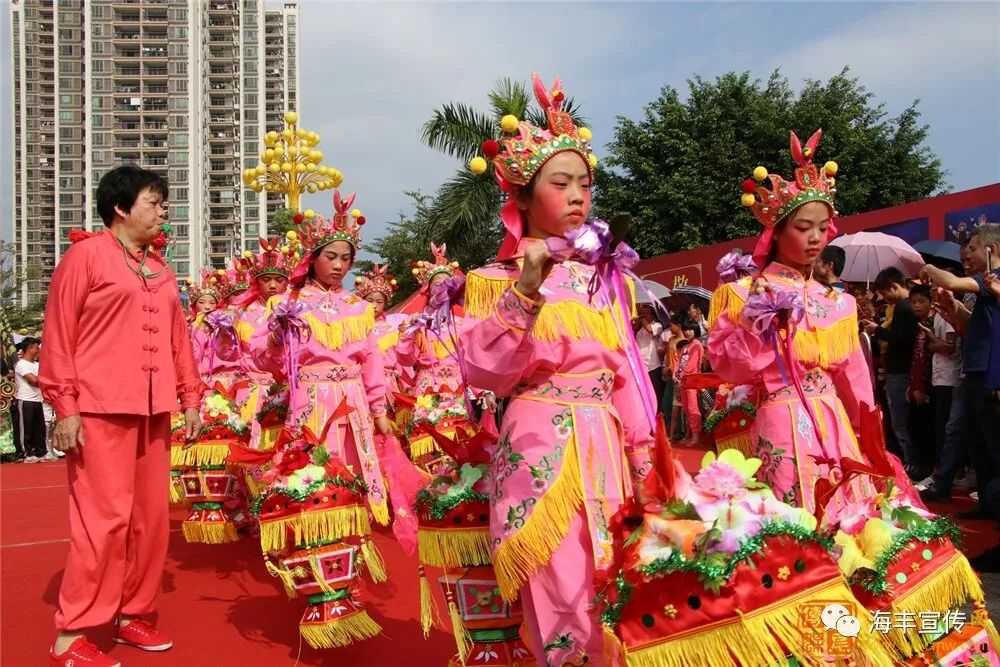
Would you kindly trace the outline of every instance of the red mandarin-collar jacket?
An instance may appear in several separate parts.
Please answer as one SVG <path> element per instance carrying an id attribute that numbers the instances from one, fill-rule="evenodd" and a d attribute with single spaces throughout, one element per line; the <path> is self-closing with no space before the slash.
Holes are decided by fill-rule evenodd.
<path id="1" fill-rule="evenodd" d="M 72 245 L 53 273 L 45 317 L 39 381 L 45 400 L 52 404 L 59 419 L 82 413 L 148 415 L 175 411 L 179 408 L 197 408 L 203 388 L 195 364 L 173 272 L 169 268 L 145 282 L 128 266 L 122 248 L 110 230 Z M 163 260 L 151 254 L 145 262 L 152 274 L 165 268 Z"/>

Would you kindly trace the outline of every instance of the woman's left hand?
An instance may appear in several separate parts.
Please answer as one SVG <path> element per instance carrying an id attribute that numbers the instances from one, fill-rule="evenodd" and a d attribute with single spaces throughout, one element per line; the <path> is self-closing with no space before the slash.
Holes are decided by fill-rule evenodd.
<path id="1" fill-rule="evenodd" d="M 392 433 L 392 426 L 390 421 L 387 416 L 383 415 L 375 417 L 375 427 L 378 432 L 383 435 L 388 435 Z"/>

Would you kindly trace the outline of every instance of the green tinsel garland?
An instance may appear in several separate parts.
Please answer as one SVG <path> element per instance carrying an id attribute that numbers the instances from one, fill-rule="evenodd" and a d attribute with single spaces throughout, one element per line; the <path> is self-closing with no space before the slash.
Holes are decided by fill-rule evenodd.
<path id="1" fill-rule="evenodd" d="M 961 531 L 951 520 L 945 517 L 936 517 L 917 526 L 907 529 L 895 536 L 888 547 L 880 553 L 874 562 L 874 570 L 856 578 L 856 582 L 872 594 L 880 595 L 888 590 L 889 586 L 887 579 L 889 567 L 892 563 L 910 543 L 915 540 L 924 543 L 937 539 L 949 538 L 956 547 L 960 547 Z"/>
<path id="2" fill-rule="evenodd" d="M 704 554 L 693 560 L 686 558 L 676 550 L 668 558 L 659 559 L 638 569 L 646 577 L 658 577 L 681 571 L 696 572 L 705 589 L 717 595 L 741 563 L 748 561 L 763 550 L 766 538 L 784 536 L 789 537 L 801 543 L 810 542 L 817 544 L 828 552 L 835 546 L 832 538 L 821 535 L 800 525 L 780 522 L 763 524 L 759 532 L 742 543 L 737 551 L 730 555 L 720 554 L 726 560 L 716 559 Z M 624 579 L 624 573 L 620 572 L 616 582 L 619 597 L 617 602 L 609 603 L 601 615 L 602 623 L 613 628 L 620 622 L 622 610 L 630 598 L 633 587 Z"/>
<path id="3" fill-rule="evenodd" d="M 740 410 L 747 413 L 750 419 L 756 418 L 756 407 L 752 404 L 748 402 L 743 402 L 732 406 L 728 406 L 720 411 L 714 411 L 705 419 L 704 430 L 711 433 L 717 427 L 718 423 L 734 411 Z"/>
<path id="4" fill-rule="evenodd" d="M 418 492 L 416 501 L 418 512 L 428 514 L 436 520 L 441 520 L 449 512 L 464 502 L 477 503 L 489 503 L 489 495 L 480 493 L 468 488 L 457 494 L 436 496 L 425 489 Z"/>
<path id="5" fill-rule="evenodd" d="M 259 516 L 262 505 L 266 500 L 275 495 L 282 495 L 297 502 L 304 502 L 315 493 L 329 485 L 335 486 L 346 489 L 359 496 L 367 495 L 367 486 L 363 479 L 359 477 L 349 481 L 339 476 L 332 478 L 324 478 L 313 483 L 301 491 L 284 488 L 278 489 L 269 488 L 253 501 L 250 507 L 250 512 L 255 516 Z"/>

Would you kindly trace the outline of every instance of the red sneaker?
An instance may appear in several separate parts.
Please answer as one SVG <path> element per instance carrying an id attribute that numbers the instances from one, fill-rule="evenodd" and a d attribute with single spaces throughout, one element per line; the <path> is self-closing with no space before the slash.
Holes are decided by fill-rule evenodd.
<path id="1" fill-rule="evenodd" d="M 103 652 L 85 637 L 81 636 L 74 641 L 64 653 L 56 655 L 54 649 L 50 649 L 50 667 L 120 667 L 121 663 L 115 660 Z"/>
<path id="2" fill-rule="evenodd" d="M 166 637 L 150 624 L 140 619 L 132 619 L 126 627 L 119 625 L 114 641 L 121 644 L 127 644 L 146 651 L 157 652 L 169 650 L 174 643 Z"/>

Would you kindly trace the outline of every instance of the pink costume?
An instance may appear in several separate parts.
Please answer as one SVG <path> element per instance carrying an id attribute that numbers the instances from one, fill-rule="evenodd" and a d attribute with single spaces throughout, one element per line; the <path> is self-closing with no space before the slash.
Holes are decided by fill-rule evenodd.
<path id="1" fill-rule="evenodd" d="M 218 281 L 214 284 L 221 296 L 217 310 L 207 314 L 198 316 L 192 329 L 192 345 L 196 363 L 203 380 L 207 386 L 206 397 L 210 395 L 216 383 L 220 381 L 227 390 L 245 377 L 241 363 L 234 325 L 238 309 L 230 305 L 233 297 L 248 288 L 247 266 L 243 260 L 235 260 L 233 268 L 228 271 L 219 268 L 213 277 Z"/>
<path id="2" fill-rule="evenodd" d="M 336 213 L 332 221 L 319 216 L 302 228 L 303 260 L 292 274 L 292 281 L 305 280 L 305 285 L 275 297 L 268 301 L 269 324 L 276 333 L 270 334 L 264 328 L 255 336 L 251 345 L 256 363 L 277 377 L 287 378 L 290 389 L 290 402 L 287 426 L 297 432 L 306 426 L 318 437 L 328 428 L 325 441 L 328 451 L 365 479 L 369 506 L 378 522 L 387 526 L 389 519 L 386 484 L 375 447 L 373 417 L 386 416 L 384 365 L 374 330 L 374 310 L 368 302 L 342 289 L 328 290 L 307 276 L 316 251 L 337 240 L 359 246 L 359 228 L 348 218 L 354 196 L 342 199 L 338 191 L 334 196 Z M 280 348 L 270 347 L 269 340 L 280 341 Z"/>
<path id="3" fill-rule="evenodd" d="M 383 361 L 385 378 L 387 407 L 394 407 L 396 393 L 400 392 L 400 374 L 396 351 L 399 340 L 398 325 L 391 322 L 383 312 L 375 321 L 374 332 Z M 366 273 L 358 278 L 355 285 L 355 294 L 363 299 L 374 293 L 383 294 L 387 306 L 398 288 L 396 279 L 387 273 L 386 267 L 376 264 L 371 272 Z"/>
<path id="4" fill-rule="evenodd" d="M 757 187 L 751 179 L 744 183 L 744 202 L 765 226 L 752 257 L 763 268 L 759 280 L 763 293 L 750 295 L 754 279 L 748 276 L 722 286 L 714 293 L 710 311 L 709 357 L 713 369 L 725 382 L 761 386 L 763 397 L 749 436 L 754 456 L 763 460 L 760 475 L 780 499 L 814 512 L 814 482 L 832 474 L 830 463 L 838 466 L 842 456 L 867 463 L 857 443 L 863 404 L 874 406 L 871 378 L 858 335 L 857 307 L 853 297 L 823 285 L 778 262 L 767 263 L 775 225 L 800 206 L 814 200 L 833 206 L 832 174 L 837 172 L 835 163 L 826 163 L 822 173 L 810 162 L 819 142 L 820 132 L 815 133 L 804 149 L 792 133 L 792 155 L 799 166 L 793 183 L 761 168 L 754 175 L 759 182 L 769 178 L 773 188 Z M 849 503 L 867 501 L 877 494 L 869 477 L 859 477 L 838 491 L 827 509 L 826 521 L 834 525 Z M 759 304 L 769 299 L 785 301 L 781 313 L 793 313 L 792 302 L 800 309 L 792 324 L 781 325 L 774 312 L 758 318 Z M 897 484 L 911 506 L 924 507 L 907 478 L 898 469 Z M 791 335 L 790 362 L 780 353 Z M 830 222 L 827 241 L 837 233 L 834 223 Z"/>

